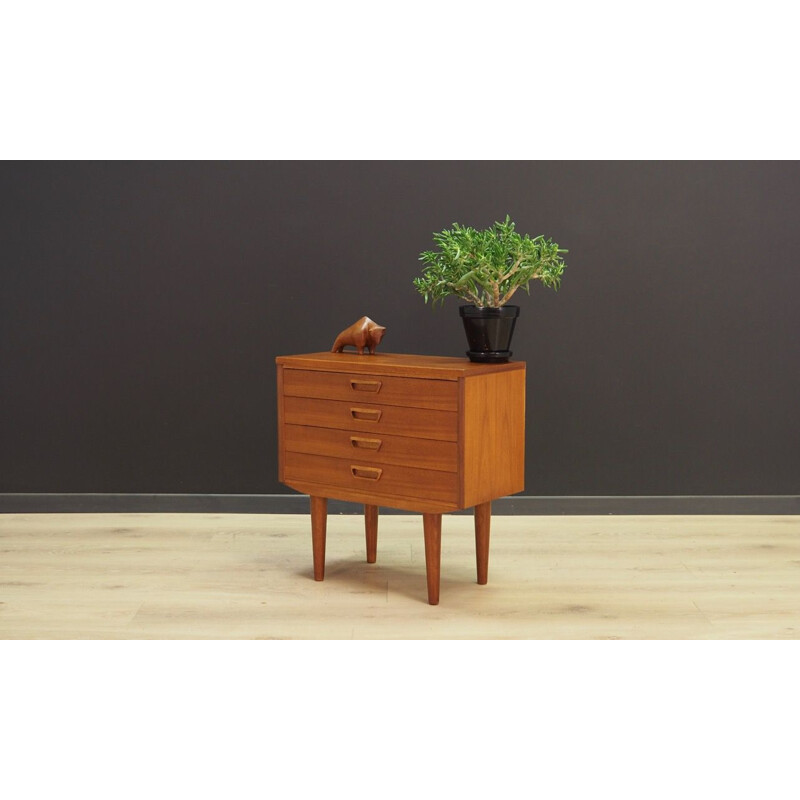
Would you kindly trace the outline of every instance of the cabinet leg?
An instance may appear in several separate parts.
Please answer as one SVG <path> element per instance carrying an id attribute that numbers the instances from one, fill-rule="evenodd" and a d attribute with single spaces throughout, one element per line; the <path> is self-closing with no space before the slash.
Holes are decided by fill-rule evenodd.
<path id="1" fill-rule="evenodd" d="M 319 581 L 324 580 L 327 513 L 327 498 L 311 496 L 311 516 L 313 561 L 314 580 Z"/>
<path id="2" fill-rule="evenodd" d="M 367 563 L 375 563 L 377 554 L 378 513 L 378 506 L 370 505 L 364 505 L 366 541 L 366 545 Z"/>
<path id="3" fill-rule="evenodd" d="M 475 506 L 474 511 L 475 530 L 477 573 L 477 583 L 483 585 L 488 583 L 488 565 L 491 515 L 491 502 L 486 502 Z"/>
<path id="4" fill-rule="evenodd" d="M 428 597 L 429 604 L 437 605 L 439 601 L 441 546 L 441 531 L 442 515 L 438 513 L 423 513 L 423 519 L 426 565 Z"/>

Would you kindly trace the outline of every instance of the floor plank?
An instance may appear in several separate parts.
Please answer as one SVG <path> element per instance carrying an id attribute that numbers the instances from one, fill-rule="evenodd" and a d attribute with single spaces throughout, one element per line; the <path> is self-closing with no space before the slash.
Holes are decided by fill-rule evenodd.
<path id="1" fill-rule="evenodd" d="M 476 584 L 473 526 L 470 516 L 446 516 L 443 521 L 441 601 L 437 607 L 427 605 L 422 524 L 419 515 L 386 515 L 379 520 L 378 563 L 366 564 L 363 518 L 336 514 L 329 517 L 326 576 L 324 582 L 313 582 L 309 517 L 298 515 L 175 514 L 0 514 L 0 639 L 800 639 L 800 516 L 661 516 L 497 517 L 493 520 L 488 586 Z"/>

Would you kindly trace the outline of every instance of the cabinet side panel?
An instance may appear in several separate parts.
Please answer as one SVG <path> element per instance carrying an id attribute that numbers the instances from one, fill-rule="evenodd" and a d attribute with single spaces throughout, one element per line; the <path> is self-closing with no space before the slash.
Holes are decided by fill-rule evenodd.
<path id="1" fill-rule="evenodd" d="M 465 377 L 463 402 L 464 428 L 462 474 L 464 493 L 462 503 L 464 508 L 524 490 L 525 404 L 525 370 Z"/>
<path id="2" fill-rule="evenodd" d="M 457 442 L 458 446 L 458 498 L 459 508 L 466 508 L 465 497 L 465 446 L 466 432 L 465 409 L 466 398 L 465 391 L 466 379 L 463 377 L 458 380 L 458 438 Z"/>
<path id="3" fill-rule="evenodd" d="M 279 365 L 277 367 L 277 430 L 278 452 L 278 477 L 280 482 L 284 482 L 285 477 L 284 472 L 284 425 L 283 402 L 284 398 L 283 383 L 283 366 Z"/>

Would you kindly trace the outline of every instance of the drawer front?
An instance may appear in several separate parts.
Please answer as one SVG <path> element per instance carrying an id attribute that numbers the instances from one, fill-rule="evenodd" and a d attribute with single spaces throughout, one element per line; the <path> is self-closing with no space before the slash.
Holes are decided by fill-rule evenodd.
<path id="1" fill-rule="evenodd" d="M 287 452 L 285 456 L 285 474 L 288 482 L 309 482 L 329 487 L 371 492 L 382 495 L 440 501 L 445 503 L 458 504 L 457 477 L 455 473 L 385 464 L 380 466 L 357 459 L 341 459 L 324 456 Z"/>
<path id="2" fill-rule="evenodd" d="M 284 396 L 283 419 L 285 424 L 310 426 L 379 434 L 390 434 L 417 438 L 457 442 L 458 422 L 457 412 L 395 406 L 361 402 L 350 402 L 302 397 Z"/>
<path id="3" fill-rule="evenodd" d="M 457 472 L 457 443 L 430 439 L 426 440 L 391 435 L 287 424 L 284 428 L 284 443 L 287 451 L 348 459 L 378 465 L 389 464 L 452 472 Z"/>
<path id="4" fill-rule="evenodd" d="M 285 369 L 284 374 L 284 394 L 294 396 L 339 400 L 357 403 L 378 403 L 382 405 L 395 405 L 440 410 L 457 411 L 458 403 L 457 381 L 433 380 L 374 375 L 363 375 L 291 369 Z"/>

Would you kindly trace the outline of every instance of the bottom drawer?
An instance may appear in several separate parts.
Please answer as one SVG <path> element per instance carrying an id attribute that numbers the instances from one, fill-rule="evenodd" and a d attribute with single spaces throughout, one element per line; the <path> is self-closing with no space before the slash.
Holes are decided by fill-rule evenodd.
<path id="1" fill-rule="evenodd" d="M 286 452 L 284 466 L 286 481 L 306 482 L 362 491 L 373 491 L 377 494 L 437 501 L 454 504 L 458 503 L 458 489 L 456 473 L 392 465 L 379 465 L 360 462 L 356 459 L 344 459 L 298 453 Z"/>

